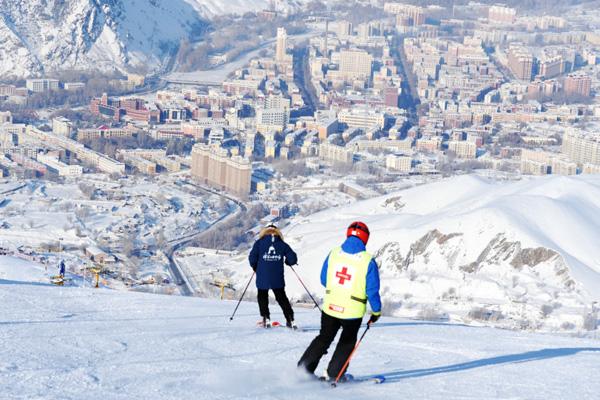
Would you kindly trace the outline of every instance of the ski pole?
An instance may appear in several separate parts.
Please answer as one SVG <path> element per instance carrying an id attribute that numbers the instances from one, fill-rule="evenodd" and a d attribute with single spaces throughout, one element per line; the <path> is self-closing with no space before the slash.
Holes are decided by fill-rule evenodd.
<path id="1" fill-rule="evenodd" d="M 351 359 L 355 353 L 364 337 L 369 329 L 370 329 L 371 324 L 369 321 L 365 330 L 360 338 L 346 361 L 343 366 L 335 380 L 334 385 L 337 385 L 338 382 L 349 364 L 349 363 Z"/>
<path id="2" fill-rule="evenodd" d="M 238 302 L 230 318 L 230 321 L 234 319 L 233 318 L 249 286 L 255 274 L 255 271 L 254 271 L 249 280 Z"/>
<path id="3" fill-rule="evenodd" d="M 301 284 L 314 303 L 316 305 L 314 306 L 320 310 L 318 311 L 322 311 L 320 307 L 314 298 L 311 294 L 302 280 L 298 274 L 293 267 L 294 266 L 290 266 L 290 267 L 295 274 Z"/>

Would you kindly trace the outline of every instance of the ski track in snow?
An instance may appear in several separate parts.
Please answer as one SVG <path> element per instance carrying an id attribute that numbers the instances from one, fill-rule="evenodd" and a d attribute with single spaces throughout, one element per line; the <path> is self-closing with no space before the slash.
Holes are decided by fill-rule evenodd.
<path id="1" fill-rule="evenodd" d="M 76 288 L 64 288 L 0 280 L 0 376 L 1 398 L 56 399 L 332 399 L 353 397 L 359 399 L 406 398 L 415 399 L 518 399 L 596 399 L 600 389 L 600 344 L 598 340 L 525 333 L 431 322 L 383 318 L 368 332 L 348 371 L 360 378 L 383 373 L 387 380 L 384 384 L 361 383 L 331 389 L 300 374 L 294 365 L 318 331 L 319 315 L 317 311 L 297 308 L 297 320 L 307 331 L 292 332 L 282 328 L 264 330 L 254 326 L 258 313 L 256 304 L 243 302 L 233 322 L 228 321 L 236 302 Z M 273 305 L 273 319 L 281 319 L 280 310 Z M 326 355 L 317 371 L 321 373 L 328 359 Z"/>

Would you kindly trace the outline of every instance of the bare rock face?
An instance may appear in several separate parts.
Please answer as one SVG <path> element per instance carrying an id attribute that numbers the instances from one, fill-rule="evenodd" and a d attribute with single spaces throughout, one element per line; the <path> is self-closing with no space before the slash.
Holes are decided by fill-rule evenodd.
<path id="1" fill-rule="evenodd" d="M 460 319 L 464 321 L 476 321 L 494 325 L 519 329 L 541 329 L 551 325 L 561 330 L 566 317 L 559 312 L 567 313 L 586 306 L 586 297 L 571 276 L 569 268 L 562 255 L 552 249 L 542 247 L 524 248 L 520 241 L 508 240 L 505 233 L 498 233 L 488 242 L 483 242 L 466 252 L 466 235 L 457 232 L 446 234 L 434 229 L 410 244 L 389 241 L 374 254 L 381 271 L 384 290 L 396 299 L 406 299 L 393 303 L 393 309 L 414 309 L 416 318 L 423 314 L 423 310 L 429 310 L 427 314 L 444 315 L 460 309 Z M 472 248 L 474 242 L 471 237 L 468 242 Z M 391 285 L 386 287 L 386 279 Z"/>

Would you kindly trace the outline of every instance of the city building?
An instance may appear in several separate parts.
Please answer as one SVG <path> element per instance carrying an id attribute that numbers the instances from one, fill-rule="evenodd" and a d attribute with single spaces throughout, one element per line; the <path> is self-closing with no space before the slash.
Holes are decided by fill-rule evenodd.
<path id="1" fill-rule="evenodd" d="M 73 125 L 69 119 L 62 117 L 57 117 L 52 120 L 52 131 L 54 134 L 66 137 L 70 137 L 74 130 Z"/>
<path id="2" fill-rule="evenodd" d="M 328 161 L 336 163 L 340 163 L 351 164 L 353 161 L 353 152 L 345 147 L 325 142 L 319 145 L 319 158 L 322 160 Z"/>
<path id="3" fill-rule="evenodd" d="M 336 33 L 339 38 L 346 38 L 353 35 L 353 25 L 351 22 L 345 21 L 337 21 L 337 26 Z"/>
<path id="4" fill-rule="evenodd" d="M 287 33 L 285 28 L 281 27 L 277 28 L 276 47 L 276 52 L 275 57 L 277 62 L 283 62 L 286 60 L 287 44 Z"/>
<path id="5" fill-rule="evenodd" d="M 461 158 L 472 159 L 476 158 L 477 150 L 477 146 L 475 142 L 465 141 L 452 140 L 448 142 L 448 150 L 454 152 L 457 157 Z"/>
<path id="6" fill-rule="evenodd" d="M 385 127 L 386 121 L 386 116 L 384 112 L 361 107 L 361 108 L 342 109 L 337 115 L 338 123 L 345 124 L 349 127 L 368 129 L 375 126 L 382 129 Z"/>
<path id="7" fill-rule="evenodd" d="M 373 58 L 367 51 L 356 49 L 352 49 L 348 50 L 342 50 L 339 55 L 339 71 L 341 76 L 345 79 L 350 81 L 356 79 L 369 80 L 371 76 L 373 60 Z"/>
<path id="8" fill-rule="evenodd" d="M 567 96 L 575 96 L 590 97 L 591 91 L 591 85 L 592 81 L 590 76 L 580 75 L 570 75 L 565 78 L 564 85 L 564 91 Z"/>
<path id="9" fill-rule="evenodd" d="M 260 108 L 256 110 L 256 127 L 258 132 L 265 133 L 272 131 L 278 132 L 282 132 L 285 128 L 289 120 L 290 113 L 289 109 L 281 108 L 270 108 L 266 109 Z"/>
<path id="10" fill-rule="evenodd" d="M 78 159 L 103 172 L 110 174 L 117 174 L 121 175 L 125 173 L 125 166 L 124 164 L 93 150 L 87 148 L 82 144 L 74 140 L 48 132 L 42 131 L 28 124 L 25 132 L 19 135 L 19 144 L 23 141 L 28 143 L 38 141 L 58 147 L 68 151 L 75 155 Z"/>
<path id="11" fill-rule="evenodd" d="M 538 76 L 542 78 L 547 79 L 555 77 L 561 75 L 564 71 L 564 66 L 563 59 L 561 55 L 556 55 L 554 56 L 545 56 L 539 60 L 539 69 Z"/>
<path id="12" fill-rule="evenodd" d="M 82 129 L 78 129 L 76 136 L 78 141 L 94 139 L 101 138 L 111 138 L 128 137 L 132 137 L 137 131 L 136 129 L 129 126 L 122 128 L 111 128 L 104 126 L 97 128 Z"/>
<path id="13" fill-rule="evenodd" d="M 138 155 L 135 151 L 119 150 L 117 153 L 117 158 L 123 161 L 127 165 L 138 170 L 140 173 L 145 174 L 152 175 L 156 173 L 157 168 L 157 164 Z"/>
<path id="14" fill-rule="evenodd" d="M 547 175 L 550 168 L 548 164 L 542 162 L 529 160 L 521 160 L 520 167 L 521 173 L 527 175 L 536 175 L 538 176 Z"/>
<path id="15" fill-rule="evenodd" d="M 12 124 L 13 121 L 12 114 L 10 111 L 0 111 L 0 124 L 6 124 L 4 123 L 11 124 Z"/>
<path id="16" fill-rule="evenodd" d="M 402 90 L 398 87 L 393 86 L 389 86 L 384 89 L 384 104 L 389 107 L 398 107 L 399 103 L 400 91 Z"/>
<path id="17" fill-rule="evenodd" d="M 26 87 L 30 92 L 40 93 L 59 89 L 59 80 L 55 79 L 26 79 Z"/>
<path id="18" fill-rule="evenodd" d="M 181 161 L 168 157 L 165 150 L 161 149 L 135 149 L 133 150 L 120 150 L 121 154 L 125 152 L 131 155 L 139 157 L 145 159 L 154 163 L 155 165 L 153 173 L 157 171 L 156 166 L 160 166 L 169 172 L 177 172 L 181 170 Z"/>
<path id="19" fill-rule="evenodd" d="M 576 175 L 578 171 L 577 164 L 568 160 L 563 159 L 559 158 L 553 158 L 551 161 L 551 173 L 557 175 Z"/>
<path id="20" fill-rule="evenodd" d="M 90 111 L 95 115 L 110 118 L 117 122 L 126 116 L 133 120 L 151 123 L 157 123 L 161 122 L 161 113 L 159 109 L 149 109 L 146 104 L 145 100 L 138 98 L 131 98 L 113 99 L 108 97 L 106 93 L 99 98 L 92 99 L 90 103 Z"/>
<path id="21" fill-rule="evenodd" d="M 598 165 L 586 163 L 586 164 L 583 165 L 582 172 L 584 174 L 599 174 L 600 176 L 600 165 Z"/>
<path id="22" fill-rule="evenodd" d="M 516 18 L 516 9 L 499 5 L 494 5 L 489 8 L 488 13 L 488 19 L 490 22 L 504 24 L 511 24 L 515 22 Z"/>
<path id="23" fill-rule="evenodd" d="M 561 150 L 570 160 L 579 164 L 591 164 L 600 165 L 600 134 L 596 133 L 592 133 L 573 130 L 568 130 L 563 137 L 562 149 Z"/>
<path id="24" fill-rule="evenodd" d="M 192 150 L 192 175 L 203 182 L 210 185 L 229 192 L 241 197 L 245 197 L 249 195 L 251 189 L 252 167 L 250 161 L 240 156 L 234 156 L 230 157 L 226 149 L 200 144 L 195 144 Z"/>
<path id="25" fill-rule="evenodd" d="M 425 23 L 425 10 L 421 7 L 408 4 L 400 3 L 384 3 L 384 11 L 388 13 L 397 15 L 397 25 L 402 26 L 416 26 L 421 25 Z"/>
<path id="26" fill-rule="evenodd" d="M 63 84 L 64 90 L 69 91 L 76 91 L 85 89 L 85 83 L 81 82 L 66 82 Z"/>
<path id="27" fill-rule="evenodd" d="M 407 173 L 411 171 L 412 165 L 412 161 L 411 157 L 404 156 L 400 155 L 388 155 L 385 160 L 386 162 L 386 168 L 390 170 Z"/>
<path id="28" fill-rule="evenodd" d="M 525 80 L 529 81 L 532 77 L 533 65 L 533 56 L 528 50 L 523 47 L 515 45 L 511 45 L 508 51 L 508 66 L 511 71 L 517 79 Z"/>
<path id="29" fill-rule="evenodd" d="M 49 154 L 43 154 L 41 153 L 37 155 L 37 161 L 46 165 L 51 170 L 59 174 L 59 176 L 75 178 L 82 176 L 83 172 L 83 168 L 78 165 L 68 165 L 60 161 L 57 156 Z"/>

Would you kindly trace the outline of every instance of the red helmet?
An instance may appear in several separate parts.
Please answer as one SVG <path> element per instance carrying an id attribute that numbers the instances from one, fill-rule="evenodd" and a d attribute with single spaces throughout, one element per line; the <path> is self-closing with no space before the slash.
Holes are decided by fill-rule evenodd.
<path id="1" fill-rule="evenodd" d="M 365 223 L 358 221 L 354 221 L 356 222 L 351 223 L 347 229 L 347 237 L 354 236 L 358 237 L 362 242 L 366 245 L 369 239 L 370 233 L 368 228 Z"/>

